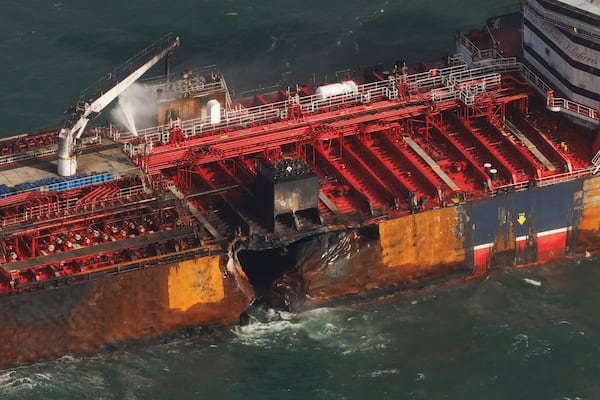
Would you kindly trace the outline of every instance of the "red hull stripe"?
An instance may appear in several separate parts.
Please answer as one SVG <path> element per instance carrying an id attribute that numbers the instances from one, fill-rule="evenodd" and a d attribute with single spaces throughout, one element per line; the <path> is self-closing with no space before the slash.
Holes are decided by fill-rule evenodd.
<path id="1" fill-rule="evenodd" d="M 474 253 L 474 266 L 477 267 L 486 266 L 488 260 L 490 256 L 493 245 L 493 243 L 488 243 L 486 244 L 480 245 L 473 247 Z"/>
<path id="2" fill-rule="evenodd" d="M 567 243 L 567 235 L 568 229 L 566 228 L 543 232 L 545 235 L 538 235 L 538 261 L 547 261 L 558 256 L 565 254 Z"/>
<path id="3" fill-rule="evenodd" d="M 564 253 L 563 252 L 566 247 L 567 235 L 568 230 L 572 228 L 562 227 L 564 228 L 560 228 L 537 233 L 537 244 L 539 259 L 539 261 L 544 261 Z M 487 265 L 488 260 L 492 252 L 493 243 L 486 243 L 473 247 L 474 257 L 474 266 L 479 267 Z M 521 236 L 516 238 L 516 245 L 517 249 L 524 249 L 527 236 Z"/>

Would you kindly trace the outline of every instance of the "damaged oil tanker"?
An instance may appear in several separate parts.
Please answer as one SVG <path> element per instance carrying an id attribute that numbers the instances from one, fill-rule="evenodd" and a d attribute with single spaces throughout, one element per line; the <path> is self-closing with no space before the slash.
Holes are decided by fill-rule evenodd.
<path id="1" fill-rule="evenodd" d="M 111 126 L 89 128 L 87 124 L 157 62 L 168 57 L 180 41 L 170 34 L 88 90 L 68 112 L 69 118 L 61 130 L 18 136 L 0 142 L 0 367 L 6 367 L 69 354 L 78 354 L 186 330 L 235 324 L 256 298 L 287 309 L 318 306 L 340 298 L 481 275 L 494 268 L 531 264 L 600 249 L 600 159 L 598 133 L 600 98 L 600 4 L 570 0 L 525 0 L 519 13 L 489 20 L 483 30 L 456 36 L 456 52 L 445 62 L 372 68 L 315 85 L 295 84 L 232 99 L 223 76 L 215 68 L 203 68 L 142 83 L 156 101 L 156 127 L 137 130 Z"/>

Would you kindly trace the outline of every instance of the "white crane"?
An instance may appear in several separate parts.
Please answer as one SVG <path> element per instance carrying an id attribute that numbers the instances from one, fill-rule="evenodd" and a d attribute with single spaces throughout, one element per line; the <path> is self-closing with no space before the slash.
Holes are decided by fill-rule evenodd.
<path id="1" fill-rule="evenodd" d="M 179 38 L 169 34 L 153 45 L 144 50 L 123 65 L 128 68 L 136 68 L 124 78 L 120 79 L 119 73 L 109 74 L 105 80 L 111 83 L 110 88 L 97 94 L 92 98 L 81 101 L 70 110 L 71 115 L 67 124 L 60 130 L 58 152 L 58 174 L 62 176 L 71 176 L 76 174 L 77 168 L 76 154 L 78 149 L 77 143 L 90 119 L 99 113 L 140 77 L 176 47 L 179 46 Z"/>

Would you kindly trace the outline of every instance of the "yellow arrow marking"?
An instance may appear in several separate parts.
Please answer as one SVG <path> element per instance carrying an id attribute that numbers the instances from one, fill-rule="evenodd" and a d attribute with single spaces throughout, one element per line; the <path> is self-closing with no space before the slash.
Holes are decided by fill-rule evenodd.
<path id="1" fill-rule="evenodd" d="M 523 225 L 525 222 L 527 218 L 526 219 L 525 213 L 519 213 L 519 215 L 517 219 L 517 222 L 521 225 Z"/>

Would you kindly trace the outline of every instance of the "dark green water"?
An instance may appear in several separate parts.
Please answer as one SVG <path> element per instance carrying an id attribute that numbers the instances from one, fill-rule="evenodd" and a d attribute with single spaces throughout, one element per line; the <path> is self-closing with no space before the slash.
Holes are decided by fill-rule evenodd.
<path id="1" fill-rule="evenodd" d="M 209 338 L 197 338 L 167 345 L 148 345 L 82 358 L 65 357 L 56 361 L 0 372 L 0 399 L 375 399 L 379 398 L 454 399 L 600 399 L 600 318 L 597 311 L 599 303 L 600 261 L 592 259 L 566 261 L 529 269 L 496 271 L 488 277 L 453 286 L 414 293 L 392 301 L 356 308 L 319 309 L 297 315 L 255 310 L 252 325 Z M 175 68 L 215 64 L 226 74 L 230 87 L 239 91 L 276 82 L 283 72 L 291 71 L 297 79 L 308 79 L 313 72 L 321 76 L 346 67 L 356 68 L 403 59 L 413 63 L 450 54 L 455 32 L 479 27 L 488 15 L 503 13 L 513 0 L 331 1 L 156 1 L 27 1 L 5 0 L 0 3 L 0 122 L 2 136 L 60 126 L 63 110 L 77 99 L 80 91 L 145 46 L 170 30 L 181 36 L 183 46 L 176 51 Z"/>
<path id="2" fill-rule="evenodd" d="M 292 72 L 300 79 L 308 79 L 315 73 L 321 76 L 346 68 L 361 68 L 381 62 L 391 65 L 396 59 L 414 62 L 445 56 L 452 52 L 454 33 L 481 27 L 486 17 L 503 12 L 517 0 L 420 0 L 390 1 L 338 0 L 316 1 L 264 0 L 255 2 L 235 0 L 126 0 L 83 1 L 79 0 L 1 0 L 0 5 L 0 136 L 54 127 L 61 123 L 62 112 L 77 100 L 81 91 L 137 52 L 170 31 L 181 37 L 182 45 L 175 53 L 175 67 L 180 68 L 216 64 L 225 75 L 231 88 L 238 91 L 276 83 L 283 72 Z"/>
<path id="3" fill-rule="evenodd" d="M 594 399 L 600 397 L 599 374 L 600 319 L 598 315 L 600 268 L 598 260 L 569 261 L 528 269 L 496 271 L 487 277 L 461 284 L 413 293 L 396 300 L 358 308 L 317 309 L 297 315 L 256 310 L 249 326 L 230 330 L 219 336 L 189 340 L 168 345 L 152 345 L 84 358 L 66 357 L 58 361 L 0 372 L 0 396 L 13 399 L 97 399 L 357 399 L 374 398 L 457 399 Z"/>

